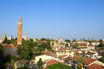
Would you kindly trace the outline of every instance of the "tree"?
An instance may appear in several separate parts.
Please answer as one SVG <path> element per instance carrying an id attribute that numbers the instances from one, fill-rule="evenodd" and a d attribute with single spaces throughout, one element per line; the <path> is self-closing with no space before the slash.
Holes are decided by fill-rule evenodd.
<path id="1" fill-rule="evenodd" d="M 16 40 L 12 38 L 13 39 L 9 40 L 8 41 L 7 36 L 3 42 L 3 44 L 14 44 L 16 46 L 17 45 L 17 41 Z"/>
<path id="2" fill-rule="evenodd" d="M 16 47 L 17 45 L 17 40 L 16 40 L 12 38 L 10 41 L 10 43 L 15 45 Z"/>
<path id="3" fill-rule="evenodd" d="M 89 41 L 90 45 L 92 45 L 92 41 Z"/>
<path id="4" fill-rule="evenodd" d="M 103 39 L 99 40 L 100 44 L 99 43 L 98 47 L 104 47 L 103 40 L 101 40 Z"/>
<path id="5" fill-rule="evenodd" d="M 14 64 L 17 60 L 15 56 L 9 55 L 8 54 L 5 58 L 6 64 L 5 62 L 6 67 L 9 67 L 10 69 L 14 69 Z"/>
<path id="6" fill-rule="evenodd" d="M 46 49 L 50 50 L 51 48 L 49 41 L 48 43 L 41 43 L 39 46 L 41 51 L 44 51 Z"/>
<path id="7" fill-rule="evenodd" d="M 20 46 L 19 44 L 17 48 L 17 53 L 20 54 L 21 54 L 22 48 L 21 44 Z"/>
<path id="8" fill-rule="evenodd" d="M 81 63 L 77 65 L 77 69 L 82 69 L 83 65 L 83 63 L 82 65 Z"/>
<path id="9" fill-rule="evenodd" d="M 43 38 L 39 39 L 42 41 L 47 41 L 49 39 Z"/>
<path id="10" fill-rule="evenodd" d="M 71 41 L 67 39 L 64 41 L 70 43 Z"/>
<path id="11" fill-rule="evenodd" d="M 6 38 L 8 37 L 6 37 L 3 42 L 3 45 L 5 43 L 6 44 L 10 44 L 12 42 Z"/>
<path id="12" fill-rule="evenodd" d="M 17 49 L 18 53 L 19 54 L 21 58 L 28 60 L 31 60 L 33 57 L 34 56 L 40 55 L 42 50 L 43 51 L 46 49 L 51 50 L 50 42 L 51 41 L 47 39 L 47 43 L 39 43 L 38 45 L 38 42 L 33 42 L 32 38 L 29 42 L 27 39 L 27 41 L 23 39 L 22 41 L 22 45 L 17 47 L 19 48 Z"/>
<path id="13" fill-rule="evenodd" d="M 77 60 L 78 63 L 82 63 L 84 60 L 85 59 L 81 56 L 79 56 Z"/>
<path id="14" fill-rule="evenodd" d="M 82 62 L 84 61 L 84 57 L 81 56 L 80 55 L 76 61 L 78 62 L 77 67 L 77 69 L 82 69 L 83 65 Z"/>
<path id="15" fill-rule="evenodd" d="M 42 67 L 43 63 L 41 58 L 40 58 L 37 64 L 38 64 L 38 68 L 41 69 L 42 69 Z"/>
<path id="16" fill-rule="evenodd" d="M 19 56 L 20 54 L 20 57 L 26 60 L 31 60 L 32 59 L 34 55 L 36 55 L 40 54 L 41 50 L 40 52 L 39 47 L 37 43 L 35 42 L 32 41 L 34 40 L 27 41 L 23 39 L 22 41 L 22 45 L 20 46 L 18 46 L 18 51 L 17 49 Z"/>
<path id="17" fill-rule="evenodd" d="M 3 49 L 2 45 L 0 45 L 0 68 L 3 69 L 7 69 L 5 68 L 9 66 L 8 65 L 14 66 L 13 65 L 15 61 L 16 63 L 16 57 L 14 56 L 9 55 L 5 56 L 4 55 L 4 47 Z"/>
<path id="18" fill-rule="evenodd" d="M 30 60 L 29 52 L 30 53 L 28 50 L 22 50 L 20 55 L 21 57 L 22 58 L 28 60 Z"/>
<path id="19" fill-rule="evenodd" d="M 0 68 L 2 69 L 6 69 L 5 63 L 4 50 L 1 44 L 0 46 Z"/>
<path id="20" fill-rule="evenodd" d="M 30 42 L 33 42 L 33 39 L 30 39 Z"/>
<path id="21" fill-rule="evenodd" d="M 18 49 L 18 53 L 21 57 L 22 58 L 27 60 L 31 60 L 33 56 L 33 52 L 34 46 L 32 49 L 32 46 L 19 46 Z"/>
<path id="22" fill-rule="evenodd" d="M 72 42 L 76 42 L 76 39 L 73 39 Z"/>
<path id="23" fill-rule="evenodd" d="M 104 53 L 101 58 L 98 60 L 104 63 Z"/>
<path id="24" fill-rule="evenodd" d="M 98 60 L 104 63 L 104 55 L 103 57 Z"/>
<path id="25" fill-rule="evenodd" d="M 66 43 L 65 46 L 68 47 L 68 43 Z"/>
<path id="26" fill-rule="evenodd" d="M 78 48 L 79 45 L 77 43 L 72 46 L 74 49 Z"/>

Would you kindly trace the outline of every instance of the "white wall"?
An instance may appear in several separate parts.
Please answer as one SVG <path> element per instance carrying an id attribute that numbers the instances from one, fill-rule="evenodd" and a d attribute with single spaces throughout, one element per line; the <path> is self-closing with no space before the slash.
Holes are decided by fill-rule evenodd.
<path id="1" fill-rule="evenodd" d="M 35 59 L 36 64 L 39 60 L 41 58 L 43 62 L 50 59 L 54 59 L 56 58 L 51 56 L 45 55 L 42 55 L 35 57 Z"/>

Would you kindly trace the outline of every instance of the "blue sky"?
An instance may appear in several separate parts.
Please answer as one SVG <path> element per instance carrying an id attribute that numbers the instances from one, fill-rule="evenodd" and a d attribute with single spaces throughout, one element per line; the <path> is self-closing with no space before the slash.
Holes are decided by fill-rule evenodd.
<path id="1" fill-rule="evenodd" d="M 26 29 L 27 33 L 28 37 L 37 38 L 43 38 L 41 37 L 50 38 L 64 38 L 71 39 L 75 38 L 79 39 L 85 37 L 85 38 L 102 39 L 100 38 L 104 39 L 104 4 L 104 0 L 0 0 L 0 36 L 1 38 L 4 32 L 5 34 L 6 32 L 7 36 L 11 36 L 16 37 L 17 35 L 17 25 L 19 16 L 23 17 L 22 18 L 23 26 L 23 36 Z"/>

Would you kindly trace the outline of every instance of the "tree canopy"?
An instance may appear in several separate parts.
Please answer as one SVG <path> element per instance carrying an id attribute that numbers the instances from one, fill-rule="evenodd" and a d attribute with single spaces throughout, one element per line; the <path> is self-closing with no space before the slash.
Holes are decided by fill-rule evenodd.
<path id="1" fill-rule="evenodd" d="M 100 44 L 99 43 L 98 47 L 104 47 L 103 40 L 99 40 Z"/>
<path id="2" fill-rule="evenodd" d="M 42 69 L 42 67 L 43 63 L 41 58 L 40 58 L 37 64 L 38 64 L 38 68 L 41 69 Z"/>
<path id="3" fill-rule="evenodd" d="M 0 67 L 1 69 L 5 69 L 5 64 L 6 62 L 5 61 L 4 50 L 1 44 L 0 46 Z"/>
<path id="4" fill-rule="evenodd" d="M 72 42 L 68 39 L 67 39 L 64 41 L 69 43 Z"/>
<path id="5" fill-rule="evenodd" d="M 52 49 L 50 45 L 50 41 L 48 40 L 47 39 L 47 43 L 42 43 L 34 42 L 33 40 L 27 41 L 29 40 L 24 40 L 23 38 L 22 43 L 22 45 L 20 46 L 18 46 L 18 54 L 23 58 L 27 60 L 31 60 L 34 56 L 40 55 L 42 51 L 44 51 L 46 49 L 51 50 Z"/>

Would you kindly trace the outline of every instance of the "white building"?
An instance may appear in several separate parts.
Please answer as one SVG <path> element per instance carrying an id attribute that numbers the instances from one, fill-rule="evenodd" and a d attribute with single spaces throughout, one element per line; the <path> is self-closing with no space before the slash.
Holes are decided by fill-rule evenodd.
<path id="1" fill-rule="evenodd" d="M 43 62 L 44 62 L 51 59 L 57 59 L 55 57 L 48 55 L 39 55 L 41 56 L 36 56 L 35 58 L 35 62 L 36 64 L 39 60 L 41 58 Z"/>
<path id="2" fill-rule="evenodd" d="M 88 50 L 91 49 L 89 50 L 94 50 L 95 49 L 95 45 L 88 45 Z"/>
<path id="3" fill-rule="evenodd" d="M 1 38 L 0 40 L 0 44 L 2 44 L 3 40 Z"/>
<path id="4" fill-rule="evenodd" d="M 64 55 L 70 56 L 73 57 L 74 56 L 74 52 L 72 50 L 66 49 L 68 48 L 64 46 L 62 47 L 57 48 L 56 53 L 57 58 L 58 57 Z"/>

